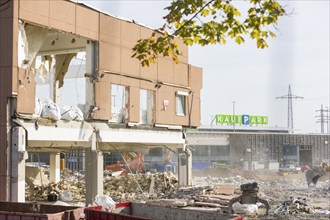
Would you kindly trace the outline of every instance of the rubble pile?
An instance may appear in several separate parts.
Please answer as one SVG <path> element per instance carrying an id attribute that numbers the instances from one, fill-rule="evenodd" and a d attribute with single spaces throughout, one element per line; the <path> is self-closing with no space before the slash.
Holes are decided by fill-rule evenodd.
<path id="1" fill-rule="evenodd" d="M 178 188 L 178 181 L 176 176 L 168 171 L 163 173 L 131 174 L 124 176 L 108 176 L 104 178 L 104 195 L 110 196 L 115 202 L 136 201 L 145 201 L 149 199 L 173 198 Z M 61 175 L 62 179 L 58 184 L 51 183 L 41 186 L 35 186 L 29 189 L 27 195 L 27 200 L 32 201 L 48 201 L 48 195 L 55 195 L 59 200 L 63 192 L 70 192 L 73 201 L 85 201 L 85 183 L 83 174 L 76 172 L 72 172 L 68 170 L 64 170 Z"/>
<path id="2" fill-rule="evenodd" d="M 124 176 L 104 176 L 104 195 L 109 196 L 114 202 L 119 203 L 128 201 L 139 202 L 192 209 L 211 209 L 226 212 L 231 211 L 228 207 L 231 200 L 241 195 L 240 185 L 257 181 L 259 189 L 258 193 L 259 197 L 268 201 L 271 207 L 268 218 L 279 219 L 285 219 L 289 216 L 304 216 L 310 219 L 321 219 L 330 215 L 330 204 L 328 199 L 330 194 L 330 179 L 321 180 L 316 187 L 307 188 L 306 182 L 303 178 L 299 179 L 291 179 L 279 177 L 277 180 L 268 180 L 252 179 L 246 176 L 237 175 L 230 177 L 216 177 L 212 176 L 200 177 L 193 177 L 192 187 L 184 187 L 178 188 L 178 180 L 176 176 L 170 172 L 162 173 L 128 174 Z M 34 201 L 45 201 L 49 200 L 49 195 L 55 195 L 59 200 L 64 201 L 60 198 L 66 195 L 66 199 L 70 198 L 72 202 L 78 201 L 83 203 L 85 199 L 85 182 L 83 173 L 64 170 L 61 174 L 62 180 L 57 184 L 51 183 L 39 186 L 30 187 L 30 193 L 27 193 L 27 200 Z M 261 203 L 253 204 L 259 208 L 263 207 Z M 264 213 L 264 209 L 260 209 L 258 215 Z M 248 209 L 252 204 L 248 204 L 244 209 Z"/>
<path id="3" fill-rule="evenodd" d="M 307 198 L 303 198 L 297 197 L 299 198 L 291 197 L 290 199 L 283 202 L 274 212 L 276 214 L 280 213 L 287 214 L 294 214 L 302 212 L 311 213 L 312 211 L 312 207 L 307 204 L 306 199 Z"/>
<path id="4" fill-rule="evenodd" d="M 104 194 L 110 196 L 113 200 L 117 202 L 130 201 L 144 201 L 149 199 L 153 199 L 170 198 L 175 194 L 178 187 L 178 181 L 176 176 L 170 172 L 166 172 L 162 173 L 157 173 L 135 174 L 129 174 L 125 176 L 115 176 L 105 177 L 104 182 Z"/>
<path id="5" fill-rule="evenodd" d="M 61 180 L 60 182 L 56 184 L 52 182 L 46 185 L 42 186 L 35 186 L 34 189 L 30 189 L 30 191 L 27 195 L 27 200 L 32 201 L 45 201 L 49 200 L 49 195 L 53 195 L 55 201 L 58 197 L 59 199 L 63 193 L 64 192 L 70 192 L 72 199 L 72 201 L 84 201 L 85 199 L 85 184 L 86 183 L 75 180 Z"/>

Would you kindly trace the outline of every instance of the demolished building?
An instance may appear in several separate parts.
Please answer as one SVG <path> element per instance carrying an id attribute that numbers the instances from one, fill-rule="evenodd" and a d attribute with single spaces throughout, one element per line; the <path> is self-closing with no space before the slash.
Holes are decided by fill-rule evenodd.
<path id="1" fill-rule="evenodd" d="M 185 127 L 197 128 L 200 124 L 200 91 L 202 87 L 202 69 L 188 64 L 188 48 L 178 39 L 182 52 L 178 64 L 166 57 L 157 57 L 157 64 L 143 68 L 136 59 L 131 58 L 131 49 L 140 38 L 149 37 L 155 30 L 128 20 L 121 19 L 79 3 L 64 0 L 56 1 L 47 0 L 41 1 L 34 0 L 30 1 L 18 0 L 14 1 L 0 1 L 0 45 L 1 49 L 0 70 L 0 185 L 0 200 L 24 202 L 25 198 L 25 161 L 29 152 L 50 152 L 50 180 L 57 183 L 60 179 L 60 152 L 71 149 L 83 149 L 85 154 L 86 204 L 90 203 L 92 198 L 103 193 L 103 153 L 114 151 L 148 152 L 150 147 L 165 146 L 177 152 L 178 157 L 179 185 L 190 185 L 190 168 L 191 162 L 183 133 Z M 71 81 L 80 83 L 74 85 L 74 93 L 69 89 Z"/>

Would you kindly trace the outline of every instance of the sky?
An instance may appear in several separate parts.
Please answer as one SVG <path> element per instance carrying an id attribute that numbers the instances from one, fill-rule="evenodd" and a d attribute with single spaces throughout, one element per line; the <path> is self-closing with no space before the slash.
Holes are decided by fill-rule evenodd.
<path id="1" fill-rule="evenodd" d="M 279 1 L 290 14 L 281 18 L 276 31 L 277 37 L 269 40 L 269 48 L 265 49 L 256 48 L 255 42 L 248 40 L 244 45 L 237 45 L 229 39 L 227 45 L 215 45 L 206 47 L 196 46 L 189 47 L 189 63 L 203 68 L 203 87 L 201 93 L 201 127 L 210 127 L 212 120 L 216 114 L 231 114 L 268 116 L 268 127 L 287 127 L 288 117 L 288 99 L 276 99 L 276 97 L 288 95 L 288 89 L 290 84 L 292 94 L 303 97 L 303 99 L 293 99 L 293 119 L 294 133 L 321 133 L 321 123 L 315 123 L 319 120 L 321 105 L 329 110 L 330 98 L 330 72 L 329 68 L 330 52 L 329 20 L 330 0 L 310 0 L 296 1 Z M 157 1 L 153 0 L 145 1 L 137 0 L 133 1 L 107 0 L 100 1 L 90 0 L 84 0 L 82 2 L 113 15 L 128 19 L 132 19 L 142 24 L 155 28 L 159 27 L 165 22 L 161 19 L 167 12 L 164 8 L 169 5 L 170 1 Z M 235 1 L 239 9 L 244 9 L 245 1 Z M 325 124 L 325 133 L 327 128 Z M 214 121 L 212 126 L 215 127 Z"/>

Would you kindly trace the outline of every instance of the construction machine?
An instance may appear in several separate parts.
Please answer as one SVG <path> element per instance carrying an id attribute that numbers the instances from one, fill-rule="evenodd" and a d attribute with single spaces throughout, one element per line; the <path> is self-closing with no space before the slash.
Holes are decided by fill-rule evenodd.
<path id="1" fill-rule="evenodd" d="M 309 188 L 312 183 L 316 186 L 317 183 L 320 177 L 324 175 L 328 172 L 330 172 L 330 167 L 326 164 L 328 163 L 322 163 L 321 166 L 316 166 L 308 169 L 305 174 L 306 179 L 308 187 Z"/>

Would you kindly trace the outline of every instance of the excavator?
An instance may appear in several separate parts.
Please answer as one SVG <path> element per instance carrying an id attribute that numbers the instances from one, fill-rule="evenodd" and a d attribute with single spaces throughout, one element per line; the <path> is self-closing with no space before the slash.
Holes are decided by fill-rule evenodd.
<path id="1" fill-rule="evenodd" d="M 112 172 L 112 174 L 118 172 L 120 176 L 123 176 L 130 172 L 137 173 L 142 173 L 150 170 L 150 165 L 149 163 L 145 163 L 145 157 L 144 153 L 136 152 L 125 152 L 121 154 L 123 159 L 117 163 L 105 166 L 105 170 Z M 163 152 L 162 161 L 161 163 L 164 165 L 167 165 L 171 163 L 171 159 L 175 151 L 171 148 L 170 147 L 166 147 Z"/>
<path id="2" fill-rule="evenodd" d="M 316 166 L 308 169 L 305 173 L 305 175 L 308 187 L 309 188 L 312 183 L 316 186 L 317 183 L 320 177 L 324 175 L 328 172 L 330 172 L 330 166 L 327 165 L 327 163 L 322 163 L 321 166 Z"/>

